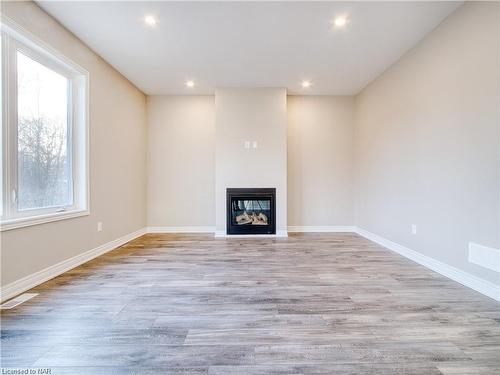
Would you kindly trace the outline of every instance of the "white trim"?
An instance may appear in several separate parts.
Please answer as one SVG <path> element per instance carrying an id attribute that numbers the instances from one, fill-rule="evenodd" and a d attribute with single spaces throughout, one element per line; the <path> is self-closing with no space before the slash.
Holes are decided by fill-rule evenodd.
<path id="1" fill-rule="evenodd" d="M 83 210 L 75 210 L 59 212 L 47 214 L 28 217 L 12 219 L 4 221 L 0 223 L 0 231 L 6 231 L 19 228 L 36 225 L 57 221 L 89 215 L 89 209 Z"/>
<path id="2" fill-rule="evenodd" d="M 496 300 L 500 302 L 500 286 L 463 271 L 452 266 L 427 256 L 396 243 L 358 227 L 354 229 L 356 233 L 411 260 L 476 291 Z"/>
<path id="3" fill-rule="evenodd" d="M 147 227 L 147 233 L 215 233 L 215 226 L 183 226 L 181 227 Z"/>
<path id="4" fill-rule="evenodd" d="M 471 242 L 469 242 L 469 253 L 468 258 L 469 262 L 473 263 L 496 272 L 500 272 L 500 249 L 497 249 L 490 247 Z"/>
<path id="5" fill-rule="evenodd" d="M 159 233 L 157 234 L 166 233 L 213 233 L 214 237 L 221 238 L 261 238 L 288 237 L 288 232 L 285 230 L 277 230 L 277 233 L 272 235 L 264 235 L 260 234 L 250 235 L 227 235 L 224 230 L 220 231 L 216 230 L 215 226 L 185 226 L 181 227 L 147 227 L 147 233 Z"/>
<path id="6" fill-rule="evenodd" d="M 37 293 L 24 293 L 0 305 L 0 310 L 5 310 L 14 308 L 31 299 L 37 296 L 39 294 Z"/>
<path id="7" fill-rule="evenodd" d="M 146 228 L 141 229 L 104 244 L 95 248 L 68 259 L 18 280 L 17 280 L 0 288 L 0 301 L 2 302 L 53 278 L 60 275 L 97 257 L 110 251 L 115 249 L 132 240 L 146 234 Z"/>
<path id="8" fill-rule="evenodd" d="M 213 227 L 147 227 L 134 232 L 109 242 L 52 266 L 4 286 L 0 290 L 0 303 L 57 276 L 91 260 L 147 233 L 215 233 L 215 237 L 226 238 L 245 238 L 249 239 L 287 237 L 287 231 L 278 231 L 276 235 L 228 235 L 223 231 L 215 231 Z M 345 226 L 347 227 L 328 227 L 332 228 L 342 228 L 344 232 L 353 232 L 426 267 L 457 282 L 496 300 L 500 302 L 500 286 L 494 284 L 410 249 L 361 228 Z M 309 227 L 297 227 L 309 229 L 306 231 L 314 231 Z"/>
<path id="9" fill-rule="evenodd" d="M 5 101 L 9 99 L 14 103 L 5 104 L 4 119 L 6 132 L 4 142 L 3 158 L 7 161 L 3 167 L 5 175 L 2 182 L 4 189 L 4 220 L 0 222 L 0 231 L 3 231 L 88 215 L 90 210 L 90 200 L 89 123 L 90 119 L 89 114 L 89 72 L 44 41 L 5 15 L 0 13 L 2 38 L 8 47 L 8 51 L 5 55 L 10 64 L 14 64 L 8 72 L 9 77 L 3 86 L 13 92 L 3 93 Z M 9 87 L 17 87 L 15 73 L 15 58 L 17 51 L 68 79 L 72 88 L 68 99 L 71 104 L 68 113 L 68 138 L 71 142 L 68 146 L 68 155 L 71 166 L 71 187 L 73 199 L 73 204 L 63 207 L 52 207 L 20 211 L 17 206 L 17 202 L 10 198 L 12 194 L 17 194 L 17 156 L 13 156 L 17 150 L 17 117 L 11 116 L 11 112 L 17 113 L 16 94 L 15 89 Z"/>
<path id="10" fill-rule="evenodd" d="M 312 232 L 310 233 L 319 232 L 326 232 L 330 233 L 345 232 L 354 232 L 356 227 L 352 226 L 288 226 L 288 232 Z"/>
<path id="11" fill-rule="evenodd" d="M 36 44 L 37 49 L 40 53 L 54 57 L 61 61 L 64 65 L 68 65 L 73 69 L 79 71 L 84 75 L 89 75 L 89 71 L 84 68 L 67 57 L 62 53 L 28 30 L 9 17 L 2 13 L 0 16 L 2 27 L 1 26 L 2 31 L 9 28 L 9 32 L 14 33 L 17 39 L 24 43 L 28 44 L 32 43 Z"/>
<path id="12" fill-rule="evenodd" d="M 219 238 L 223 238 L 227 236 L 226 231 L 224 230 L 216 230 L 214 233 L 214 237 Z"/>
<path id="13" fill-rule="evenodd" d="M 214 237 L 219 238 L 223 238 L 230 239 L 228 238 L 249 239 L 270 238 L 284 238 L 288 237 L 288 232 L 285 230 L 277 230 L 276 234 L 256 234 L 236 235 L 232 235 L 228 234 L 224 231 L 215 231 L 214 236 Z"/>
<path id="14" fill-rule="evenodd" d="M 277 230 L 276 237 L 288 237 L 288 231 L 286 230 Z"/>

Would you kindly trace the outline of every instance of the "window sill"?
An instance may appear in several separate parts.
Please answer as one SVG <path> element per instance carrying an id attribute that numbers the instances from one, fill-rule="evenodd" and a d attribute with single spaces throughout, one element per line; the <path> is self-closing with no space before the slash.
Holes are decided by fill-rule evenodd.
<path id="1" fill-rule="evenodd" d="M 63 220 L 89 215 L 89 209 L 83 209 L 85 210 L 79 209 L 81 210 L 75 210 L 63 212 L 58 212 L 29 217 L 25 218 L 11 219 L 0 222 L 0 230 L 1 232 L 25 227 L 37 225 Z"/>

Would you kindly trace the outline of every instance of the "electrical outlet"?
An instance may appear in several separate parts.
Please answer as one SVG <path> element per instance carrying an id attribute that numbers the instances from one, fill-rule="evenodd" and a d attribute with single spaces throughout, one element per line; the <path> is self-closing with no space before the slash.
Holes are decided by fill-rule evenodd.
<path id="1" fill-rule="evenodd" d="M 102 222 L 98 222 L 97 225 L 97 231 L 100 232 L 103 230 L 103 224 Z"/>
<path id="2" fill-rule="evenodd" d="M 250 141 L 244 141 L 244 147 L 245 149 L 249 149 L 250 147 Z"/>
<path id="3" fill-rule="evenodd" d="M 416 224 L 412 224 L 411 229 L 412 234 L 415 235 L 417 234 L 417 226 Z"/>
<path id="4" fill-rule="evenodd" d="M 254 149 L 258 148 L 258 142 L 257 141 L 253 141 L 252 144 L 252 146 Z"/>

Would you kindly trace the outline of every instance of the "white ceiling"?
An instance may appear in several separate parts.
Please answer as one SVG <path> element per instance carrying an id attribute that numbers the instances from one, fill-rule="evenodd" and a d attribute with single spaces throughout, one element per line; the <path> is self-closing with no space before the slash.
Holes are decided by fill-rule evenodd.
<path id="1" fill-rule="evenodd" d="M 212 94 L 216 87 L 286 87 L 289 93 L 350 95 L 357 93 L 392 64 L 462 3 L 458 2 L 127 2 L 74 2 L 42 1 L 38 4 L 63 24 L 144 92 L 151 95 L 174 94 Z M 331 21 L 336 15 L 348 15 L 350 22 L 344 30 L 334 30 Z M 153 15 L 160 21 L 153 28 L 143 22 L 144 15 Z M 303 79 L 311 80 L 313 86 L 303 90 L 300 84 Z M 197 85 L 191 90 L 184 85 L 187 79 L 193 79 Z"/>

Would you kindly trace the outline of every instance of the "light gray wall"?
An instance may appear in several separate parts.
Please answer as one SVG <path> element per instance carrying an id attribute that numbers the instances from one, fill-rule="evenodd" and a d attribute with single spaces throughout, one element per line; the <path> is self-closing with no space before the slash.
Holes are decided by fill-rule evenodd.
<path id="1" fill-rule="evenodd" d="M 278 88 L 263 88 L 261 89 L 217 89 L 215 94 L 216 112 L 215 155 L 215 194 L 216 230 L 226 233 L 226 188 L 233 188 L 272 187 L 276 188 L 276 231 L 287 231 L 287 138 L 286 90 Z M 244 140 L 258 141 L 258 149 L 243 149 Z"/>
<path id="2" fill-rule="evenodd" d="M 353 97 L 326 96 L 288 96 L 287 100 L 288 120 L 288 226 L 340 226 L 353 225 L 353 168 L 354 101 Z"/>
<path id="3" fill-rule="evenodd" d="M 214 196 L 215 172 L 214 168 L 215 148 L 215 96 L 153 96 L 148 99 L 148 226 L 157 227 L 206 226 L 215 226 Z"/>
<path id="4" fill-rule="evenodd" d="M 500 245 L 500 224 L 499 71 L 499 3 L 466 3 L 392 67 L 365 89 L 356 99 L 356 224 L 360 227 L 431 257 L 494 283 L 500 283 L 499 274 L 468 262 L 468 241 L 499 249 Z M 411 233 L 411 224 L 417 224 L 417 235 Z"/>
<path id="5" fill-rule="evenodd" d="M 1 232 L 1 286 L 5 285 L 96 247 L 142 228 L 146 226 L 146 113 L 145 96 L 127 80 L 51 17 L 32 2 L 2 2 L 2 13 L 90 72 L 90 215 L 83 217 Z M 98 233 L 96 229 L 98 220 L 103 222 L 103 231 Z"/>
<path id="6" fill-rule="evenodd" d="M 153 96 L 148 98 L 148 226 L 159 227 L 215 227 L 215 198 L 214 194 L 215 174 L 215 96 Z M 288 225 L 299 226 L 318 226 L 353 225 L 353 133 L 354 97 L 316 96 L 287 96 L 288 164 L 287 195 Z M 264 143 L 256 150 L 242 150 L 241 141 L 245 139 L 265 139 L 265 135 L 256 137 L 251 131 L 233 138 L 232 144 L 251 159 L 242 170 L 257 157 L 262 158 L 262 147 L 269 147 Z M 251 182 L 262 187 L 262 181 Z"/>

